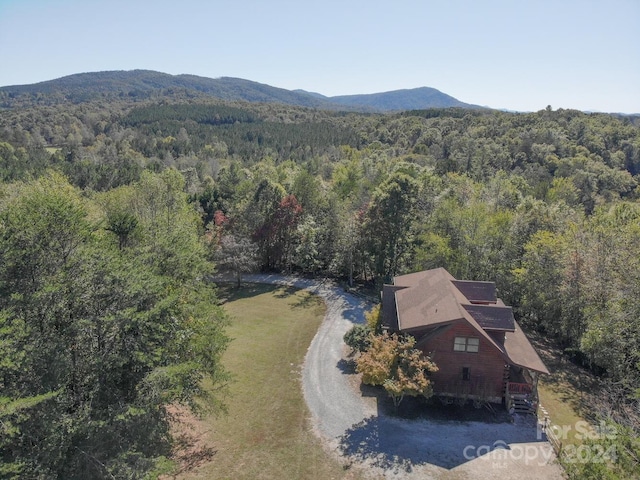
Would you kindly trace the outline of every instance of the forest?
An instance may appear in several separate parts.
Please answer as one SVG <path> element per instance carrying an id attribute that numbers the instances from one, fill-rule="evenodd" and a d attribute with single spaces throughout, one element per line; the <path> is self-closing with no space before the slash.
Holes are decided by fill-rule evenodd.
<path id="1" fill-rule="evenodd" d="M 640 429 L 640 118 L 548 108 L 534 113 L 518 113 L 454 108 L 388 113 L 337 112 L 283 105 L 220 101 L 169 95 L 160 99 L 118 99 L 79 103 L 33 104 L 0 110 L 0 361 L 0 478 L 141 478 L 167 464 L 167 404 L 219 405 L 222 395 L 202 401 L 204 378 L 223 389 L 227 377 L 218 360 L 227 343 L 224 312 L 217 306 L 215 290 L 202 280 L 217 267 L 241 271 L 253 269 L 329 277 L 374 291 L 395 275 L 442 266 L 459 279 L 496 281 L 500 298 L 513 307 L 519 324 L 555 342 L 575 362 L 597 374 L 608 386 L 610 411 L 594 411 L 637 439 Z"/>

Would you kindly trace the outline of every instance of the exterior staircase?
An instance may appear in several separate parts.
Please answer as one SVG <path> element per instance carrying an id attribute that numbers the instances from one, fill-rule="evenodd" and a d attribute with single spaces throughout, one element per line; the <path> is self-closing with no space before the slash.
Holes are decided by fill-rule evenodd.
<path id="1" fill-rule="evenodd" d="M 518 383 L 510 382 L 510 370 L 509 366 L 505 366 L 503 378 L 505 404 L 508 412 L 511 414 L 532 415 L 537 415 L 537 403 L 534 398 L 532 386 L 527 383 Z"/>
<path id="2" fill-rule="evenodd" d="M 519 395 L 510 395 L 507 399 L 507 408 L 510 413 L 515 413 L 523 415 L 536 415 L 537 409 L 536 403 L 529 399 L 523 397 Z"/>

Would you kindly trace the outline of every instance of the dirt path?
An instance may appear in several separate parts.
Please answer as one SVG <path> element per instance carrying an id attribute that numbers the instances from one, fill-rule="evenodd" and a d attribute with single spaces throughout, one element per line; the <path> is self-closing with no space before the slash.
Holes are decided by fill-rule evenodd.
<path id="1" fill-rule="evenodd" d="M 321 282 L 277 275 L 251 275 L 244 278 L 246 282 L 280 284 L 306 289 L 323 298 L 327 305 L 327 313 L 307 352 L 302 377 L 304 395 L 310 411 L 313 428 L 332 450 L 343 457 L 345 461 L 369 465 L 373 473 L 386 478 L 403 479 L 490 479 L 499 478 L 522 479 L 563 479 L 562 469 L 556 464 L 552 449 L 535 426 L 524 423 L 441 422 L 421 420 L 404 420 L 386 416 L 378 412 L 376 399 L 362 394 L 345 367 L 343 335 L 355 323 L 364 323 L 364 313 L 371 305 L 327 281 Z"/>

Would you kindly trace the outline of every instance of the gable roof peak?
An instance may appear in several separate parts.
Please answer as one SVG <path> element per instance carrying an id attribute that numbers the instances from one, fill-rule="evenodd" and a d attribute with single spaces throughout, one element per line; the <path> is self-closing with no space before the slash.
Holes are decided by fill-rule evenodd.
<path id="1" fill-rule="evenodd" d="M 495 282 L 465 281 L 456 280 L 444 267 L 394 277 L 394 285 L 385 285 L 383 292 L 383 315 L 385 325 L 395 331 L 422 332 L 458 321 L 465 321 L 483 337 L 511 363 L 544 373 L 548 371 L 515 321 L 512 309 L 496 297 Z M 489 331 L 505 331 L 505 345 L 498 344 Z"/>

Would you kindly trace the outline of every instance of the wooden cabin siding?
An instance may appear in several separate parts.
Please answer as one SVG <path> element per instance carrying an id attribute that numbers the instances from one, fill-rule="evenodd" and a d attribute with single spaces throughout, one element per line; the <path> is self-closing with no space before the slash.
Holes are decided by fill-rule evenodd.
<path id="1" fill-rule="evenodd" d="M 458 395 L 488 397 L 495 399 L 503 397 L 503 388 L 505 365 L 505 360 L 499 351 L 465 321 L 461 320 L 453 325 L 441 334 L 429 339 L 421 345 L 421 350 L 435 362 L 440 370 L 430 375 L 433 381 L 434 393 Z M 478 353 L 454 351 L 454 337 L 479 338 Z M 470 379 L 464 381 L 462 377 L 463 367 L 469 368 Z"/>

